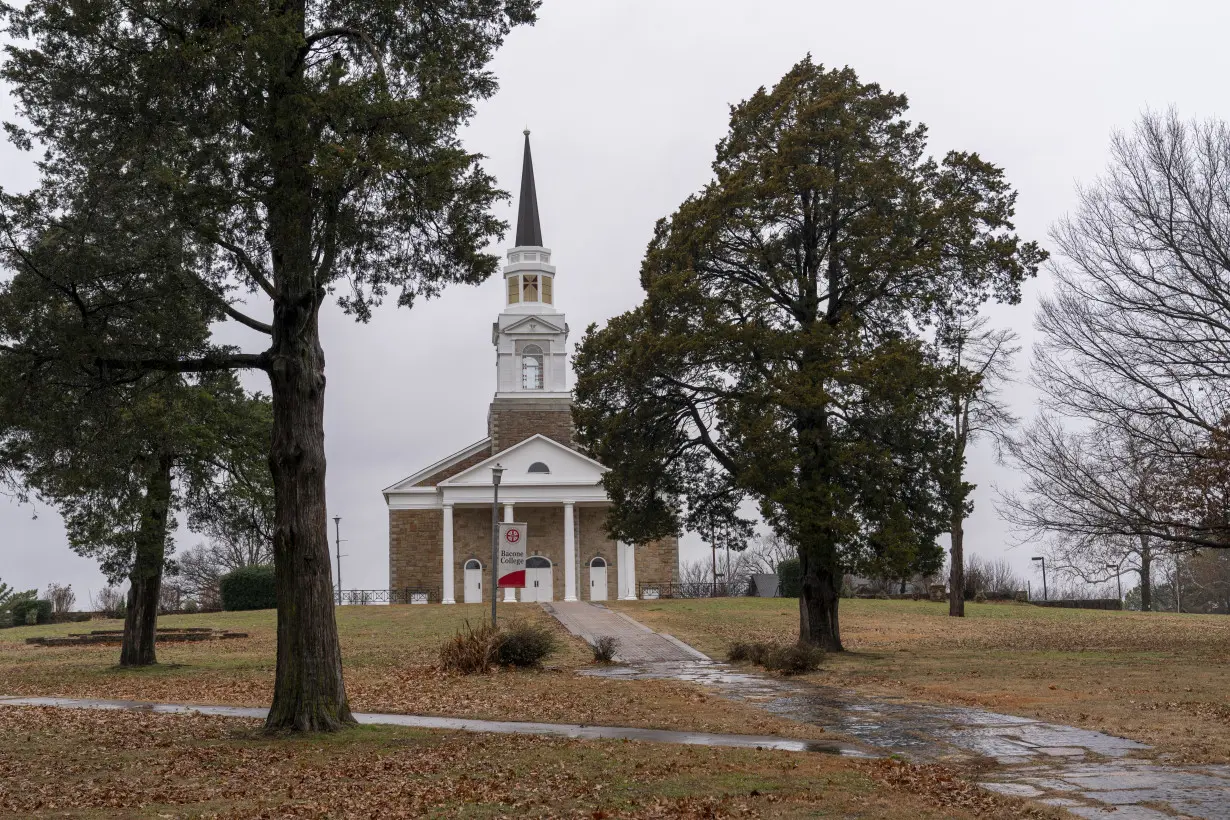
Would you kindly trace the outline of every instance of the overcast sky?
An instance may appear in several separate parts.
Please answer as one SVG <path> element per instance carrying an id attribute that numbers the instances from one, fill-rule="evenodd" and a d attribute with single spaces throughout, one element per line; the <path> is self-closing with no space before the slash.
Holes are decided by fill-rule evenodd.
<path id="1" fill-rule="evenodd" d="M 1185 117 L 1223 115 L 1230 55 L 1222 40 L 1230 24 L 1230 4 L 1215 2 L 1051 2 L 875 2 L 703 0 L 546 0 L 537 26 L 514 31 L 492 65 L 502 88 L 482 106 L 464 138 L 506 190 L 517 191 L 523 127 L 531 130 L 543 233 L 558 268 L 556 297 L 577 342 L 584 328 L 632 307 L 641 299 L 637 269 L 653 225 L 709 179 L 714 146 L 727 129 L 728 106 L 773 83 L 808 52 L 828 67 L 850 65 L 862 78 L 909 96 L 912 119 L 929 125 L 932 153 L 968 149 L 1001 166 L 1020 193 L 1016 226 L 1024 238 L 1044 241 L 1049 224 L 1073 207 L 1075 184 L 1101 172 L 1111 131 L 1129 127 L 1143 109 L 1176 106 Z M 355 325 L 331 305 L 322 318 L 328 380 L 326 423 L 330 516 L 341 515 L 346 588 L 383 588 L 388 582 L 387 515 L 380 489 L 486 435 L 486 413 L 496 382 L 489 327 L 503 304 L 496 280 L 477 287 L 457 287 L 409 311 L 386 307 L 367 325 Z M 94 564 L 71 553 L 55 510 L 0 500 L 0 578 L 20 589 L 72 582 L 82 604 L 104 584 Z M 1030 578 L 1029 546 L 1008 549 L 1014 541 L 995 513 L 992 485 L 1014 486 L 1014 478 L 982 445 L 971 458 L 970 479 L 978 484 L 965 549 L 983 556 L 1005 555 L 1020 573 Z M 992 312 L 997 323 L 1017 329 L 1028 349 L 1037 294 L 1049 286 L 1045 277 L 1028 285 L 1023 305 Z M 32 185 L 31 156 L 0 147 L 0 185 L 12 191 Z M 1034 395 L 1022 385 L 1010 391 L 1018 416 L 1034 415 Z M 684 560 L 708 554 L 698 538 L 685 538 Z M 508 202 L 499 213 L 511 223 L 516 202 Z M 11 119 L 13 106 L 5 95 L 0 114 Z M 190 533 L 179 535 L 181 547 L 198 542 Z M 260 377 L 248 385 L 267 390 Z"/>

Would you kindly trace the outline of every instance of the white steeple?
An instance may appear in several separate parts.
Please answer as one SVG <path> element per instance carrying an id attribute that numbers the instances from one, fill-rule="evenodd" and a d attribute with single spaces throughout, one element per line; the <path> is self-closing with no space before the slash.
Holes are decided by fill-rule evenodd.
<path id="1" fill-rule="evenodd" d="M 515 246 L 507 251 L 507 265 L 503 268 L 504 288 L 504 307 L 493 327 L 493 342 L 497 351 L 497 380 L 496 397 L 541 398 L 551 399 L 568 398 L 566 345 L 568 330 L 564 314 L 555 308 L 555 267 L 550 264 L 551 251 L 543 245 L 529 141 L 529 132 L 525 130 L 523 166 Z"/>

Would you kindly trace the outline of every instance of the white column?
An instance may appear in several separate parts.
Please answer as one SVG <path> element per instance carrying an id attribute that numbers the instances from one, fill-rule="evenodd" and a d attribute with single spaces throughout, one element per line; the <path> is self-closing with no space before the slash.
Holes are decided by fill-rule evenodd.
<path id="1" fill-rule="evenodd" d="M 454 558 L 454 542 L 453 505 L 446 502 L 443 506 L 443 564 L 441 601 L 445 604 L 455 604 Z"/>
<path id="2" fill-rule="evenodd" d="M 574 501 L 564 501 L 564 561 L 565 583 L 565 601 L 577 601 L 577 545 L 575 536 L 574 515 Z"/>
<path id="3" fill-rule="evenodd" d="M 504 523 L 514 523 L 514 505 L 510 503 L 505 503 L 503 507 L 504 513 Z M 516 590 L 512 588 L 506 588 L 504 591 L 504 602 L 516 602 Z"/>
<path id="4" fill-rule="evenodd" d="M 626 581 L 626 586 L 620 598 L 624 600 L 637 600 L 637 590 L 635 560 L 635 545 L 620 543 L 622 550 L 621 559 L 621 563 L 626 564 L 626 571 L 624 574 Z"/>
<path id="5" fill-rule="evenodd" d="M 626 565 L 625 544 L 621 541 L 616 541 L 616 597 L 623 600 L 626 590 Z"/>

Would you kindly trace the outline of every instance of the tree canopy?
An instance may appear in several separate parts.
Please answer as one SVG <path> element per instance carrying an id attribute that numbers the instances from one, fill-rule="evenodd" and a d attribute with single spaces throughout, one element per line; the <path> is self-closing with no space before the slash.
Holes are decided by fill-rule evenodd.
<path id="1" fill-rule="evenodd" d="M 486 65 L 513 26 L 533 22 L 538 0 L 445 0 L 428 4 L 391 0 L 290 0 L 280 3 L 202 0 L 36 0 L 3 10 L 10 39 L 2 75 L 11 85 L 21 122 L 8 127 L 17 145 L 41 147 L 44 186 L 78 176 L 114 184 L 124 198 L 148 203 L 151 230 L 164 233 L 183 249 L 178 278 L 160 279 L 159 300 L 204 291 L 228 319 L 269 337 L 269 346 L 253 351 L 214 348 L 190 354 L 152 338 L 149 351 L 99 356 L 112 371 L 185 373 L 240 368 L 262 369 L 270 378 L 273 422 L 270 462 L 275 488 L 274 554 L 278 584 L 278 658 L 269 728 L 295 730 L 335 729 L 350 722 L 333 611 L 328 544 L 323 431 L 325 361 L 319 335 L 319 310 L 331 296 L 361 321 L 392 290 L 406 307 L 449 284 L 480 282 L 496 269 L 497 259 L 481 250 L 505 228 L 489 211 L 502 194 L 456 134 L 497 83 Z"/>
<path id="2" fill-rule="evenodd" d="M 827 70 L 807 58 L 775 85 L 732 107 L 729 133 L 717 146 L 713 181 L 658 224 L 641 267 L 645 303 L 602 328 L 589 328 L 577 354 L 576 420 L 582 442 L 611 469 L 605 483 L 615 505 L 608 524 L 613 535 L 636 543 L 676 532 L 720 513 L 734 520 L 744 499 L 752 499 L 776 532 L 796 546 L 803 566 L 800 639 L 840 650 L 837 601 L 842 570 L 939 562 L 935 538 L 947 525 L 946 499 L 938 477 L 947 436 L 942 369 L 920 333 L 938 317 L 968 315 L 988 298 L 1017 302 L 1021 282 L 1035 272 L 1043 252 L 1012 233 L 1014 195 L 1001 170 L 971 153 L 951 152 L 938 162 L 925 156 L 925 128 L 905 120 L 906 98 L 861 81 L 851 69 Z"/>

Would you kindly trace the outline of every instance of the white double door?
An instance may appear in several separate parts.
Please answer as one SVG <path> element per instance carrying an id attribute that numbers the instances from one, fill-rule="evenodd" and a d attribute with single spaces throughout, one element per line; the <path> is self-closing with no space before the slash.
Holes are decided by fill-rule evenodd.
<path id="1" fill-rule="evenodd" d="M 526 586 L 521 591 L 520 598 L 521 602 L 549 602 L 553 600 L 553 567 L 550 561 L 540 556 L 533 556 L 527 559 L 526 570 Z"/>

